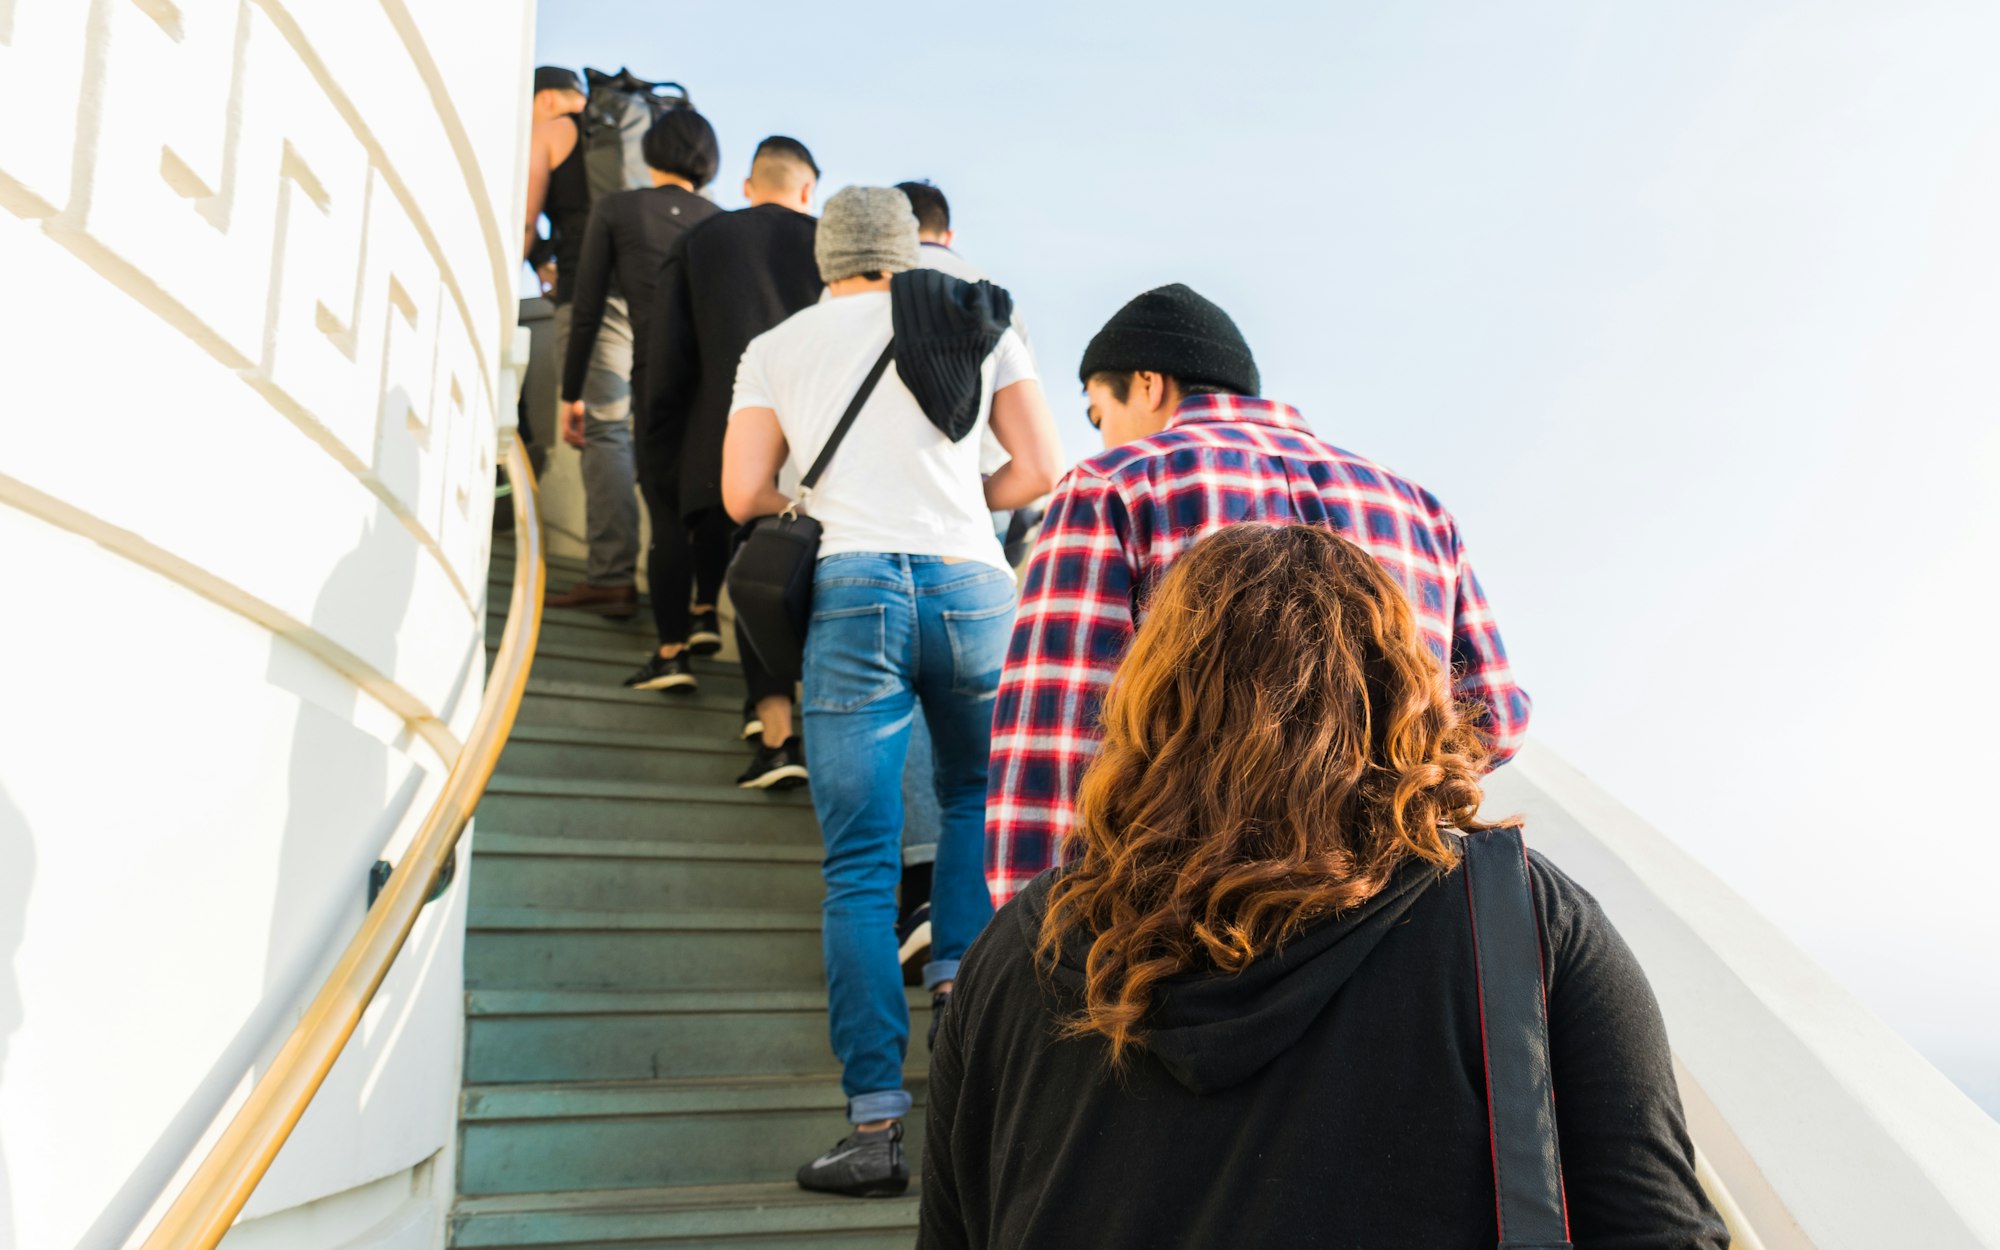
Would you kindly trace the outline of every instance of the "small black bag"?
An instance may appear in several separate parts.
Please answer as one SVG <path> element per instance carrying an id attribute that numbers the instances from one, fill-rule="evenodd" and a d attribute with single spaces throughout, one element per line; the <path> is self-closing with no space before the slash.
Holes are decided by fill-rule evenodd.
<path id="1" fill-rule="evenodd" d="M 820 522 L 802 512 L 830 459 L 894 357 L 893 339 L 867 374 L 814 463 L 802 479 L 798 496 L 784 513 L 756 519 L 728 568 L 726 582 L 739 625 L 765 668 L 777 677 L 796 680 L 802 675 L 804 643 L 810 619 L 813 584 L 822 532 Z"/>

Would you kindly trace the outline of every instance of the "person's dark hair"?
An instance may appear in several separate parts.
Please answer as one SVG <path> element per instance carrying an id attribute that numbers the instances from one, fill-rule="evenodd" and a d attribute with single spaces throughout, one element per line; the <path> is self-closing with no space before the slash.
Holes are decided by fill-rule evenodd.
<path id="1" fill-rule="evenodd" d="M 648 130 L 642 141 L 643 157 L 654 170 L 687 178 L 698 190 L 712 182 L 719 166 L 719 147 L 716 134 L 707 119 L 691 107 L 678 107 L 663 113 Z"/>
<path id="2" fill-rule="evenodd" d="M 546 89 L 586 94 L 584 82 L 572 69 L 556 66 L 537 66 L 533 73 L 533 91 L 538 94 Z"/>
<path id="3" fill-rule="evenodd" d="M 773 157 L 801 164 L 811 172 L 814 178 L 818 178 L 821 172 L 810 152 L 802 142 L 788 136 L 774 135 L 766 138 L 758 144 L 753 155 L 753 172 L 757 162 L 768 157 Z"/>
<path id="4" fill-rule="evenodd" d="M 1489 752 L 1468 708 L 1453 703 L 1445 668 L 1426 644 L 1400 585 L 1368 553 L 1327 529 L 1247 523 L 1222 528 L 1183 555 L 1162 582 L 1103 706 L 1104 744 L 1080 783 L 1077 824 L 1065 849 L 1080 852 L 1052 886 L 1036 952 L 1049 968 L 1071 931 L 1089 935 L 1082 1010 L 1063 1025 L 1068 1035 L 1106 1038 L 1114 1065 L 1144 1040 L 1143 1021 L 1161 979 L 1192 971 L 1238 972 L 1310 924 L 1365 902 L 1411 859 L 1447 869 L 1458 860 L 1453 830 L 1480 830 L 1481 773 Z"/>
<path id="5" fill-rule="evenodd" d="M 1097 382 L 1106 386 L 1111 392 L 1116 401 L 1122 404 L 1127 401 L 1137 371 L 1123 372 L 1102 371 L 1092 374 L 1086 382 Z M 1229 395 L 1242 394 L 1229 388 L 1202 382 L 1195 382 L 1169 377 L 1169 381 L 1179 388 L 1181 395 L 1186 398 L 1205 395 L 1225 394 Z"/>
<path id="6" fill-rule="evenodd" d="M 948 201 L 940 189 L 927 180 L 901 182 L 895 185 L 909 199 L 921 232 L 939 234 L 949 231 L 951 227 Z"/>

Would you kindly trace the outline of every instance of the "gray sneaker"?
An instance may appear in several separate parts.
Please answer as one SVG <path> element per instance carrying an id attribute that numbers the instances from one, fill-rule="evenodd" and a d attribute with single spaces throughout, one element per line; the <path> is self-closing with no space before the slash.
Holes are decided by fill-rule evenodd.
<path id="1" fill-rule="evenodd" d="M 885 1129 L 869 1132 L 857 1130 L 825 1154 L 798 1169 L 797 1182 L 803 1189 L 861 1197 L 890 1197 L 902 1195 L 908 1189 L 909 1173 L 902 1144 L 905 1129 L 899 1120 Z"/>

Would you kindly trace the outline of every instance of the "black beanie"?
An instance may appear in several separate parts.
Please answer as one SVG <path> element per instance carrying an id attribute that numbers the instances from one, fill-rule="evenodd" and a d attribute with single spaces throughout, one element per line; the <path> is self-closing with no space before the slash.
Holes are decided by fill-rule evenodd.
<path id="1" fill-rule="evenodd" d="M 1087 345 L 1078 376 L 1084 382 L 1097 373 L 1157 372 L 1184 382 L 1208 384 L 1253 397 L 1260 392 L 1260 377 L 1248 344 L 1231 318 L 1221 308 L 1181 283 L 1159 287 L 1135 297 L 1116 313 Z"/>

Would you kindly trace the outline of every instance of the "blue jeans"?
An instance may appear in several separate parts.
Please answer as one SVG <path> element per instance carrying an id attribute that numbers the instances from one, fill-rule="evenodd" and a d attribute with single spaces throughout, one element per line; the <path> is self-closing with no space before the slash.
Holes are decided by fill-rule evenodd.
<path id="1" fill-rule="evenodd" d="M 984 809 L 993 702 L 1017 602 L 1011 577 L 993 566 L 921 556 L 848 552 L 819 561 L 804 660 L 804 736 L 813 777 L 812 795 L 825 846 L 824 946 L 833 1048 L 841 1063 L 850 1121 L 860 1123 L 903 1116 L 912 1104 L 901 1078 L 911 1028 L 895 933 L 903 820 L 902 780 L 916 706 L 928 727 L 941 822 L 932 893 L 932 960 L 923 969 L 926 986 L 955 978 L 959 960 L 994 911 L 984 880 Z"/>

